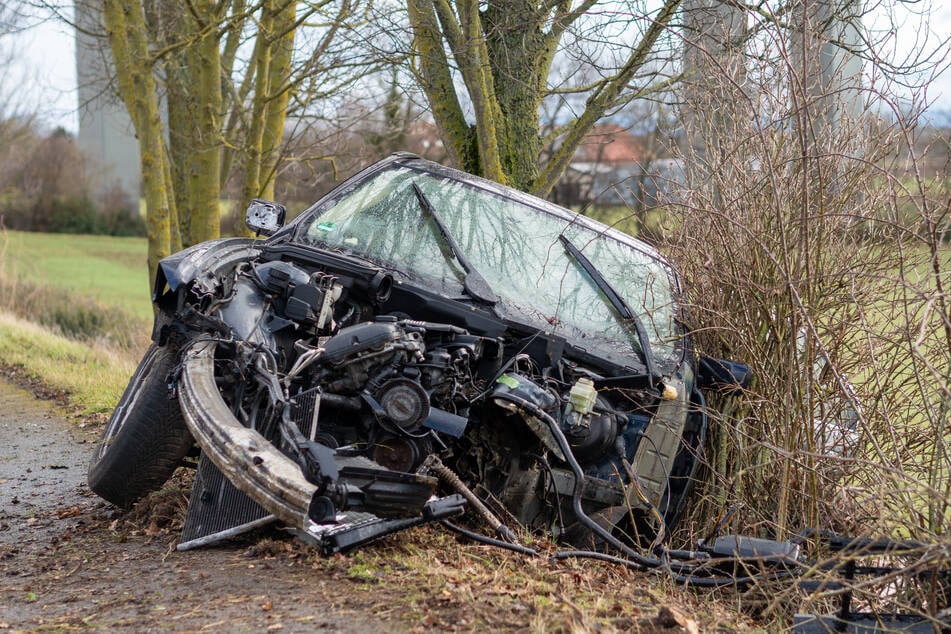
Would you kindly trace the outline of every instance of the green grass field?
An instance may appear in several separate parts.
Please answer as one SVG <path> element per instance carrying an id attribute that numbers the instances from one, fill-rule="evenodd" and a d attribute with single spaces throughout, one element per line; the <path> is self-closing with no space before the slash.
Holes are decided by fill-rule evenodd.
<path id="1" fill-rule="evenodd" d="M 52 388 L 65 391 L 71 403 L 87 413 L 106 412 L 114 407 L 148 341 L 152 319 L 145 239 L 79 235 L 8 232 L 0 232 L 0 364 L 16 367 L 29 376 Z"/>
<path id="2" fill-rule="evenodd" d="M 148 321 L 152 316 L 147 265 L 147 243 L 145 238 L 121 238 L 101 236 L 31 233 L 7 231 L 0 236 L 0 272 L 6 277 L 93 299 L 105 306 L 118 308 L 135 317 Z"/>

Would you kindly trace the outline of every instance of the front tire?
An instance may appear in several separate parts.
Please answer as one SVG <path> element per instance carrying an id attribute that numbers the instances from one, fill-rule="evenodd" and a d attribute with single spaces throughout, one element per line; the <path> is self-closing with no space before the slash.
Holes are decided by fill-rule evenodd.
<path id="1" fill-rule="evenodd" d="M 87 479 L 90 489 L 104 499 L 120 507 L 127 507 L 140 498 L 162 486 L 169 478 L 193 445 L 193 441 L 182 415 L 177 399 L 168 398 L 167 377 L 176 364 L 177 354 L 168 347 L 162 347 L 152 344 L 139 364 L 108 422 L 89 468 Z"/>

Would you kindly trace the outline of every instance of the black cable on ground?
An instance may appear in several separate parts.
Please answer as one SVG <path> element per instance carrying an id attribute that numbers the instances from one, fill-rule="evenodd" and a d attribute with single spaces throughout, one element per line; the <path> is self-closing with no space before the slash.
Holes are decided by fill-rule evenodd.
<path id="1" fill-rule="evenodd" d="M 477 542 L 509 550 L 521 554 L 532 556 L 540 556 L 541 554 L 537 551 L 528 547 L 489 537 L 461 527 L 447 520 L 442 520 L 440 523 L 451 531 Z"/>
<path id="2" fill-rule="evenodd" d="M 605 553 L 593 551 L 571 550 L 555 552 L 550 558 L 554 560 L 562 560 L 576 558 L 581 558 L 592 559 L 620 565 L 639 571 L 643 571 L 656 570 L 623 558 Z"/>
<path id="3" fill-rule="evenodd" d="M 719 587 L 732 586 L 745 587 L 756 583 L 791 578 L 793 573 L 785 572 L 778 572 L 763 576 L 729 577 L 704 577 L 695 575 L 678 573 L 665 566 L 651 567 L 622 557 L 591 551 L 569 550 L 571 551 L 559 551 L 549 556 L 549 560 L 562 560 L 576 558 L 592 559 L 624 566 L 635 571 L 665 574 L 676 583 L 696 587 Z M 442 520 L 441 524 L 453 532 L 479 543 L 497 547 L 528 556 L 541 557 L 541 553 L 531 548 L 492 538 L 461 527 L 447 520 Z"/>

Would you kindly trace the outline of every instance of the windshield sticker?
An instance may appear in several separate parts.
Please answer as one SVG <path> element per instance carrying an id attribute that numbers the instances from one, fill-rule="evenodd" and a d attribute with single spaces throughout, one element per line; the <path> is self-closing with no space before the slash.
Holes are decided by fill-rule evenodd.
<path id="1" fill-rule="evenodd" d="M 329 221 L 321 221 L 316 226 L 317 231 L 325 233 L 330 233 L 336 230 L 336 223 Z"/>

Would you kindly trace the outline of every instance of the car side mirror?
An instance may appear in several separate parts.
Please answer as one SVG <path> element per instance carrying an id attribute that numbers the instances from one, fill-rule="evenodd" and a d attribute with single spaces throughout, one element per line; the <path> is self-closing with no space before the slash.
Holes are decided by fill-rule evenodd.
<path id="1" fill-rule="evenodd" d="M 749 388 L 752 381 L 752 372 L 748 365 L 739 362 L 700 355 L 697 376 L 697 386 L 702 389 L 716 389 L 727 392 L 740 392 Z"/>
<path id="2" fill-rule="evenodd" d="M 247 209 L 245 220 L 247 227 L 259 235 L 270 236 L 283 226 L 286 214 L 286 208 L 280 204 L 260 199 L 252 199 Z"/>

